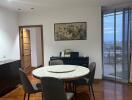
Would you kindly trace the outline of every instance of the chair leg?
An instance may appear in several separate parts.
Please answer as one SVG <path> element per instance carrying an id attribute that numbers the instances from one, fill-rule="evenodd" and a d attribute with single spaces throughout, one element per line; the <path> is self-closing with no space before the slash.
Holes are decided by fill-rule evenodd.
<path id="1" fill-rule="evenodd" d="M 26 99 L 26 93 L 24 93 L 24 100 Z"/>
<path id="2" fill-rule="evenodd" d="M 93 86 L 91 84 L 90 88 L 91 87 L 93 98 L 95 100 L 94 89 L 93 91 Z"/>
<path id="3" fill-rule="evenodd" d="M 68 89 L 67 82 L 65 80 L 65 89 L 67 92 Z"/>
<path id="4" fill-rule="evenodd" d="M 88 92 L 89 100 L 91 99 L 91 92 L 90 85 L 88 85 L 88 90 L 89 94 Z"/>
<path id="5" fill-rule="evenodd" d="M 44 100 L 44 93 L 42 91 L 42 100 Z"/>
<path id="6" fill-rule="evenodd" d="M 91 100 L 91 98 L 89 94 L 88 95 L 88 100 Z"/>
<path id="7" fill-rule="evenodd" d="M 73 86 L 73 91 L 76 95 L 76 89 L 77 87 L 75 83 Z"/>
<path id="8" fill-rule="evenodd" d="M 28 100 L 29 100 L 30 96 L 30 94 L 28 94 Z"/>
<path id="9" fill-rule="evenodd" d="M 76 92 L 74 91 L 75 89 L 74 90 L 75 86 L 75 85 L 72 81 L 72 92 Z"/>

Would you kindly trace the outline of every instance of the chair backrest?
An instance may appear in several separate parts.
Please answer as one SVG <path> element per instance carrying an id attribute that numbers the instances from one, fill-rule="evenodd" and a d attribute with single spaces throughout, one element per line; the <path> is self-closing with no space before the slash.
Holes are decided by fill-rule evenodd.
<path id="1" fill-rule="evenodd" d="M 61 60 L 50 60 L 49 63 L 49 65 L 63 65 L 63 61 Z"/>
<path id="2" fill-rule="evenodd" d="M 90 63 L 89 67 L 90 71 L 88 78 L 89 76 L 89 83 L 92 84 L 93 84 L 94 80 L 95 71 L 96 67 L 96 63 L 95 62 L 91 62 L 93 63 Z"/>
<path id="3" fill-rule="evenodd" d="M 23 85 L 23 88 L 26 93 L 29 93 L 33 91 L 34 90 L 31 83 L 30 82 L 25 73 L 20 67 L 19 69 L 19 73 L 22 85 Z"/>
<path id="4" fill-rule="evenodd" d="M 66 95 L 64 90 L 64 86 L 63 81 L 52 77 L 43 77 L 45 78 L 41 78 L 42 87 L 44 92 L 43 95 L 44 93 L 43 100 L 67 100 Z"/>

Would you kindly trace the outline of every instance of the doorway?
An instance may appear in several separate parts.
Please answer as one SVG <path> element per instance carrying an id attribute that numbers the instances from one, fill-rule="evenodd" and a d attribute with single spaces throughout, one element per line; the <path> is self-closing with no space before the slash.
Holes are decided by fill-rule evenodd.
<path id="1" fill-rule="evenodd" d="M 19 27 L 20 41 L 20 51 L 21 65 L 23 70 L 27 73 L 31 72 L 33 68 L 41 67 L 44 66 L 44 60 L 43 45 L 43 26 L 41 25 L 32 25 L 28 26 L 21 26 Z"/>
<path id="2" fill-rule="evenodd" d="M 103 16 L 103 78 L 105 79 L 117 81 L 128 83 L 129 79 L 129 75 L 130 57 L 130 42 L 129 21 L 130 23 L 129 16 L 129 10 L 125 9 L 121 10 L 117 10 L 119 11 L 114 10 L 114 11 L 108 13 L 104 13 Z"/>

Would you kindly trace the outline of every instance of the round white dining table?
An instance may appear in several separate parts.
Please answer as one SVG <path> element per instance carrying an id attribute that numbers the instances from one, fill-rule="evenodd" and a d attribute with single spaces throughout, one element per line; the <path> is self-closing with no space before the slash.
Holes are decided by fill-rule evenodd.
<path id="1" fill-rule="evenodd" d="M 72 80 L 80 78 L 87 75 L 88 73 L 89 75 L 89 69 L 85 67 L 81 66 L 73 65 L 55 65 L 51 66 L 47 66 L 39 68 L 36 69 L 32 71 L 33 76 L 37 77 L 35 78 L 51 77 L 52 77 L 65 80 L 70 80 L 70 79 Z"/>

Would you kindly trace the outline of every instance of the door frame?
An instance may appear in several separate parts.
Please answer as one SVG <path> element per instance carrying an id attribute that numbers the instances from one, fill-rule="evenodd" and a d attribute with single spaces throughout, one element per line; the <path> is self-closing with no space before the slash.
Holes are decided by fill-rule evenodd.
<path id="1" fill-rule="evenodd" d="M 129 54 L 130 54 L 128 49 L 128 55 L 127 53 L 128 58 L 127 56 L 128 62 L 128 79 L 119 79 L 115 77 L 117 76 L 116 73 L 117 75 L 116 70 L 117 70 L 116 63 L 114 65 L 114 72 L 115 70 L 114 74 L 115 72 L 114 78 L 110 77 L 104 76 L 104 66 L 103 55 L 104 57 L 103 51 L 104 53 L 103 48 L 104 47 L 103 45 L 104 31 L 103 30 L 104 26 L 103 28 L 104 24 L 103 18 L 105 18 L 103 16 L 105 13 L 104 14 L 102 10 L 101 19 L 102 17 L 101 23 L 102 29 L 101 27 L 102 31 L 101 29 L 102 35 L 101 33 L 102 37 L 101 35 L 102 40 L 101 38 L 102 42 L 101 40 L 102 44 L 102 65 L 103 71 L 102 69 L 103 74 L 102 72 L 102 78 L 106 80 L 109 80 L 117 82 L 125 83 L 129 83 L 129 76 L 130 72 L 129 69 L 130 63 Z M 116 27 L 115 29 L 116 25 L 116 12 L 121 11 L 123 12 L 123 17 L 122 15 L 123 19 L 121 20 L 124 20 L 124 11 L 127 11 L 124 9 L 118 10 L 116 9 L 112 11 L 109 13 L 114 13 L 114 48 L 115 56 L 114 60 L 116 61 L 116 48 L 115 50 L 116 42 Z M 122 27 L 122 30 L 123 34 L 121 35 L 124 35 L 124 27 Z M 130 18 L 129 13 L 128 11 L 128 13 L 128 20 L 130 20 L 129 16 Z M 128 38 L 130 35 L 130 33 L 128 29 Z M 129 24 L 128 22 L 128 26 L 129 28 Z M 130 48 L 129 44 L 128 47 L 129 48 Z M 124 41 L 123 43 L 124 46 Z M 130 39 L 129 37 L 128 39 Z M 121 40 L 123 41 L 125 40 Z M 124 26 L 124 23 L 123 24 Z M 130 43 L 130 40 L 129 41 Z"/>
<path id="2" fill-rule="evenodd" d="M 22 26 L 19 26 L 19 41 L 20 55 L 20 61 L 21 59 L 22 54 L 21 56 L 22 51 L 20 50 L 22 50 L 21 47 L 21 34 L 20 36 L 21 32 L 21 29 L 26 28 L 31 28 L 40 27 L 41 29 L 41 39 L 42 53 L 42 66 L 37 66 L 39 67 L 43 67 L 44 65 L 44 47 L 43 49 L 44 45 L 43 41 L 44 43 L 43 38 L 43 25 L 26 25 Z"/>

